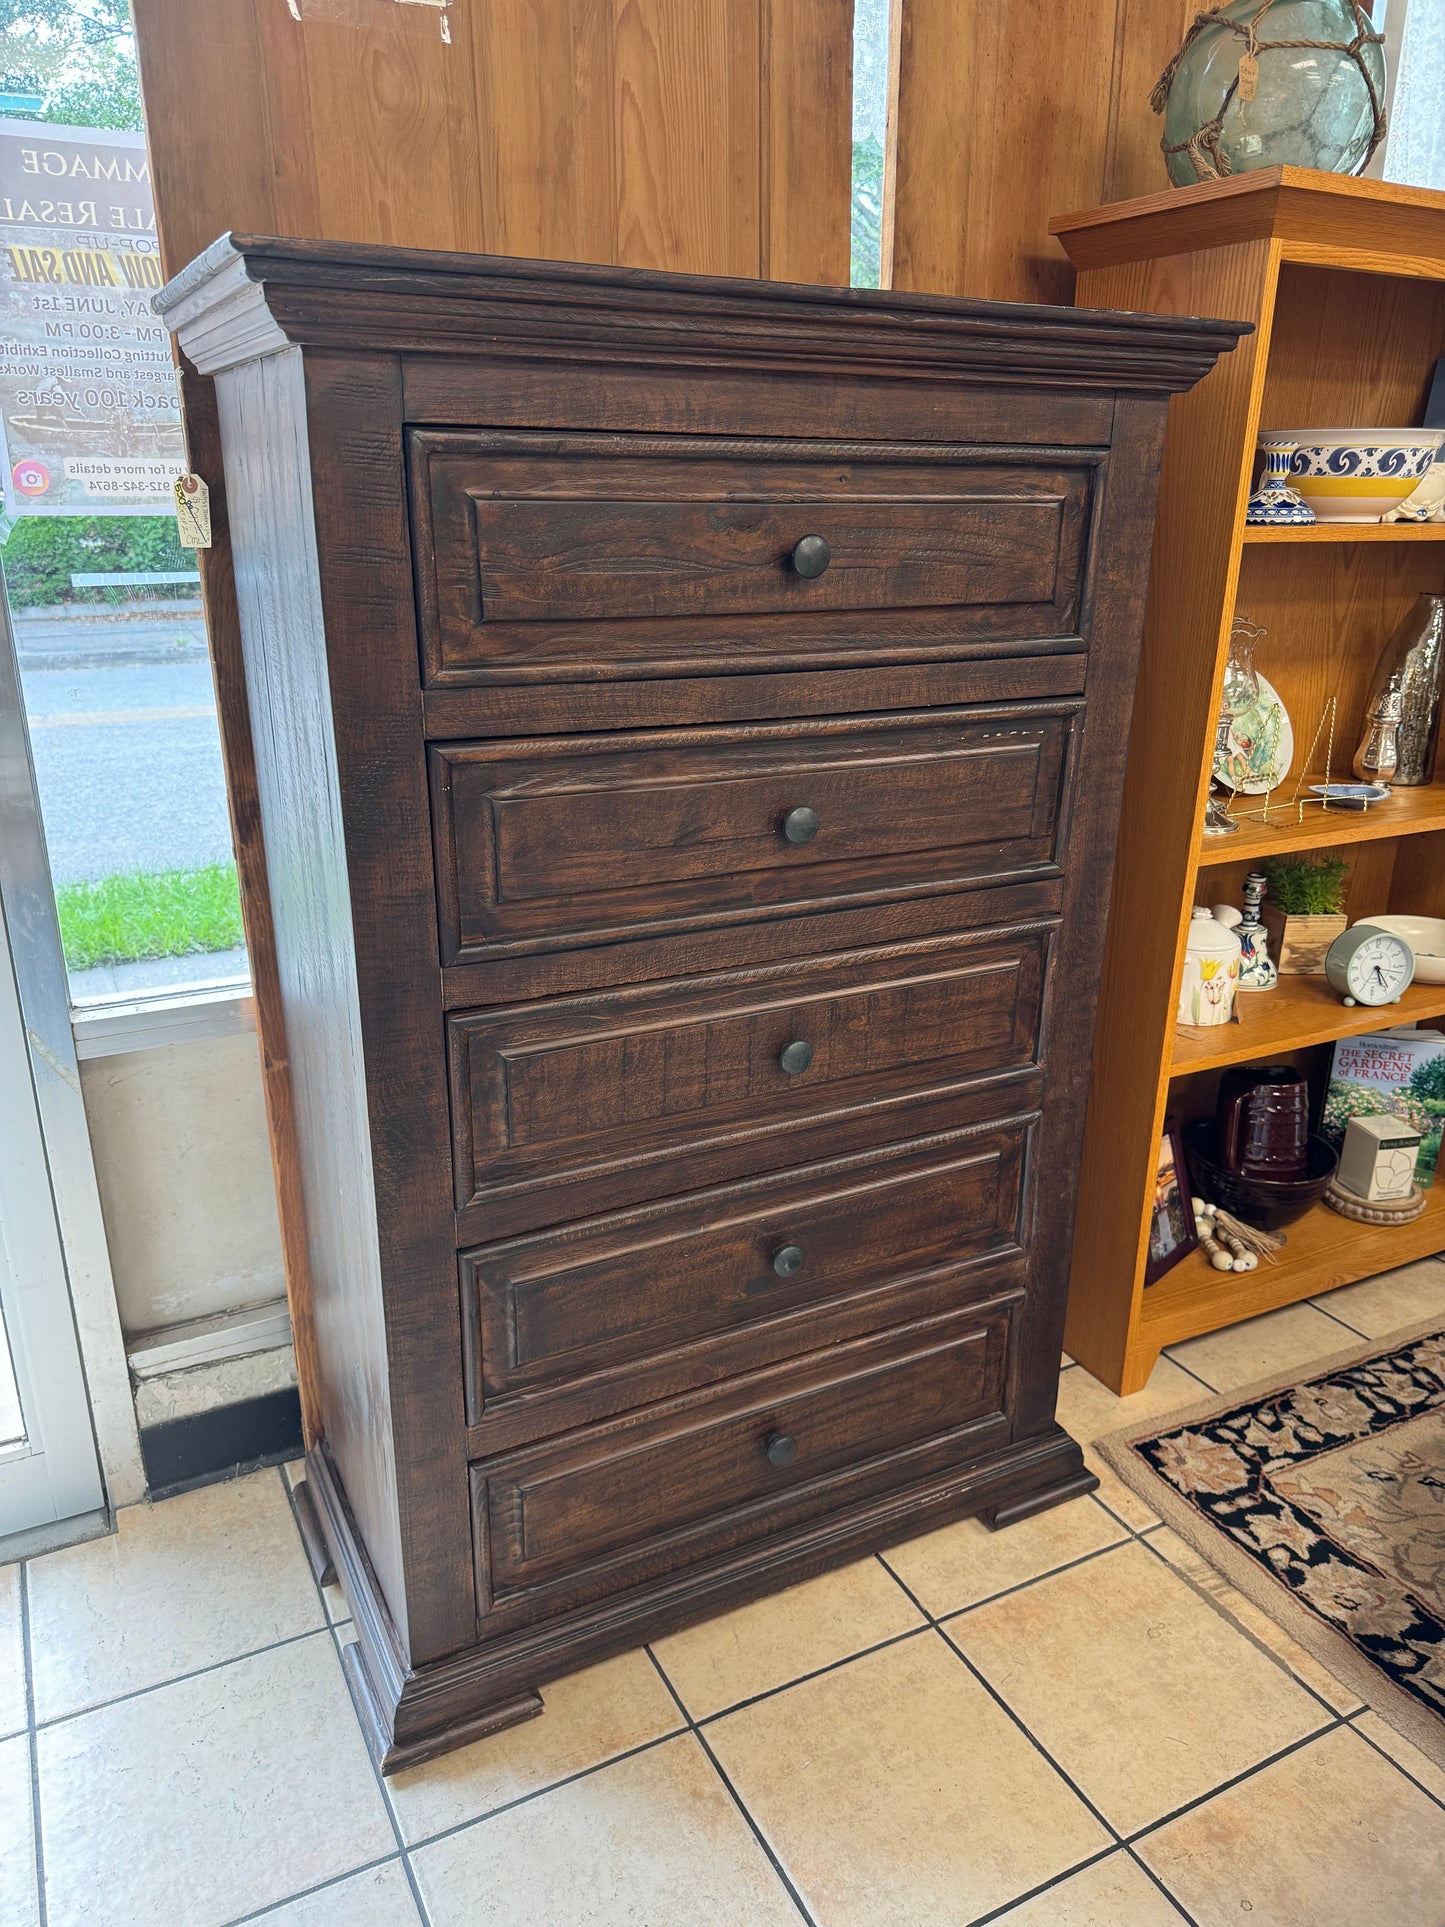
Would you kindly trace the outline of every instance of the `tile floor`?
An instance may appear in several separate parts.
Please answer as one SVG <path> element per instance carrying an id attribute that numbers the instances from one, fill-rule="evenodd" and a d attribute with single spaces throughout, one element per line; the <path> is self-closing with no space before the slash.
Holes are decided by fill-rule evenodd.
<path id="1" fill-rule="evenodd" d="M 1120 1484 L 994 1536 L 966 1521 L 554 1684 L 543 1718 L 382 1784 L 363 1747 L 338 1656 L 350 1633 L 344 1599 L 313 1587 L 294 1523 L 287 1476 L 274 1470 L 121 1514 L 118 1535 L 0 1570 L 0 1924 L 9 1927 L 212 1927 L 256 1919 L 284 1927 L 950 1927 L 996 1921 L 1012 1927 L 1225 1927 L 1445 1927 L 1445 1777 L 1227 1586 Z M 1074 1365 L 1063 1371 L 1060 1412 L 1081 1440 L 1445 1312 L 1445 1263 L 1430 1261 L 1176 1348 L 1137 1397 L 1120 1402 Z"/>

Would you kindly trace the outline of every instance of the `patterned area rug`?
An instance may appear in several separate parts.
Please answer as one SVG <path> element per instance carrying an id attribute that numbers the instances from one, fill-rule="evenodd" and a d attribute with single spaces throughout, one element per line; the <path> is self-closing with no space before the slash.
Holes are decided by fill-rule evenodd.
<path id="1" fill-rule="evenodd" d="M 1308 1377 L 1291 1384 L 1258 1386 L 1103 1440 L 1097 1448 L 1125 1481 L 1214 1567 L 1433 1760 L 1445 1767 L 1445 1331 L 1406 1333 L 1313 1367 Z"/>

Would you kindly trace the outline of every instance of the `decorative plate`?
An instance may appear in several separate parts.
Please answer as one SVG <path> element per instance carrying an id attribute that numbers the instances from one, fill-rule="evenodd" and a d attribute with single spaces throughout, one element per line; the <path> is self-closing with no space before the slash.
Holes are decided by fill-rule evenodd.
<path id="1" fill-rule="evenodd" d="M 1251 707 L 1232 720 L 1227 751 L 1216 755 L 1214 765 L 1215 777 L 1229 788 L 1246 795 L 1262 795 L 1279 786 L 1288 774 L 1295 752 L 1291 722 L 1279 695 L 1265 676 L 1256 672 L 1258 695 Z"/>
<path id="2" fill-rule="evenodd" d="M 1367 782 L 1316 783 L 1309 786 L 1311 793 L 1337 805 L 1362 810 L 1371 804 L 1390 799 L 1393 791 L 1386 784 Z"/>

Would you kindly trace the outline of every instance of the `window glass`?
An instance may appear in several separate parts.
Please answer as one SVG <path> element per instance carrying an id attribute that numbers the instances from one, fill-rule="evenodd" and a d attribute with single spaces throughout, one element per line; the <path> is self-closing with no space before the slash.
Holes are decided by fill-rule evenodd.
<path id="1" fill-rule="evenodd" d="M 851 253 L 851 285 L 878 288 L 880 281 L 884 154 L 887 128 L 890 0 L 855 0 L 854 23 Z"/>
<path id="2" fill-rule="evenodd" d="M 1386 34 L 1387 52 L 1399 46 L 1384 165 L 1384 177 L 1397 182 L 1436 189 L 1445 188 L 1445 0 L 1392 0 L 1380 23 Z"/>
<path id="3" fill-rule="evenodd" d="M 0 20 L 0 271 L 0 430 L 4 439 L 4 496 L 0 543 L 72 997 L 76 1004 L 246 978 L 246 965 L 196 557 L 178 543 L 171 484 L 185 466 L 170 342 L 148 301 L 161 279 L 133 48 L 125 0 L 18 1 Z"/>

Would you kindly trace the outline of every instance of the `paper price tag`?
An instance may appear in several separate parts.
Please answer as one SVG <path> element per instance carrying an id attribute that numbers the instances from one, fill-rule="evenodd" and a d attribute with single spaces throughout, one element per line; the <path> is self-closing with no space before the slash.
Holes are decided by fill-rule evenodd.
<path id="1" fill-rule="evenodd" d="M 190 550 L 208 549 L 212 543 L 211 522 L 208 487 L 199 475 L 188 473 L 177 478 L 174 484 L 174 495 L 180 545 Z"/>
<path id="2" fill-rule="evenodd" d="M 1253 101 L 1256 97 L 1259 73 L 1259 64 L 1256 56 L 1247 52 L 1240 59 L 1238 71 L 1238 97 L 1243 102 Z"/>

